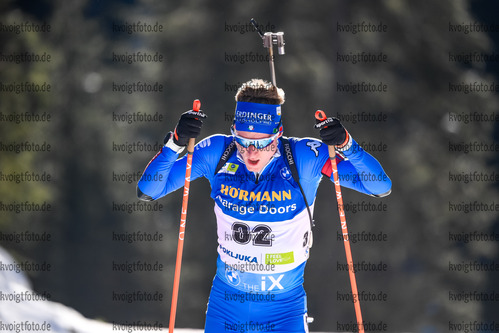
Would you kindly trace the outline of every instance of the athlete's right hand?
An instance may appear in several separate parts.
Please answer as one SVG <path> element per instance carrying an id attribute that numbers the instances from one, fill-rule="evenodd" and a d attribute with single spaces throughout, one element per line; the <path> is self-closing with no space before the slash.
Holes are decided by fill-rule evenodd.
<path id="1" fill-rule="evenodd" d="M 187 146 L 188 142 L 190 138 L 196 138 L 199 136 L 203 122 L 202 120 L 208 117 L 202 110 L 197 111 L 190 110 L 182 114 L 174 131 L 173 136 L 174 143 L 179 146 Z"/>

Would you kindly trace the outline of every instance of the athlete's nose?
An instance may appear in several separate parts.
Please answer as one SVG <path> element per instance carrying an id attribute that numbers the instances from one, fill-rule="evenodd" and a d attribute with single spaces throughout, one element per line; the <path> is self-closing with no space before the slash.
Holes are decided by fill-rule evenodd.
<path id="1" fill-rule="evenodd" d="M 256 146 L 252 145 L 247 148 L 247 155 L 249 156 L 253 156 L 257 154 L 258 152 L 258 150 L 254 147 Z"/>

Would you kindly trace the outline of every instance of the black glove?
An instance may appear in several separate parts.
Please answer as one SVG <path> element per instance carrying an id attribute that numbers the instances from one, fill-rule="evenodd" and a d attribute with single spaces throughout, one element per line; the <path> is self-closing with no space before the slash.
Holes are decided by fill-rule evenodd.
<path id="1" fill-rule="evenodd" d="M 188 142 L 190 138 L 196 138 L 200 133 L 203 122 L 201 119 L 207 118 L 207 115 L 202 112 L 201 110 L 198 112 L 191 110 L 183 113 L 180 118 L 173 134 L 173 139 L 175 144 L 179 146 L 187 146 Z"/>
<path id="2" fill-rule="evenodd" d="M 313 127 L 320 130 L 320 135 L 321 139 L 324 143 L 328 145 L 332 145 L 336 146 L 345 144 L 347 139 L 348 135 L 346 130 L 337 118 L 333 117 L 330 117 L 321 121 L 317 120 L 317 124 Z"/>

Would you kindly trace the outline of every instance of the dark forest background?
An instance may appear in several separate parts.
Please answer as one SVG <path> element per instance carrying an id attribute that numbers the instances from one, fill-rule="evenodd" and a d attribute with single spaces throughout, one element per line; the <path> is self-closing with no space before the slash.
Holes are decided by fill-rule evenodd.
<path id="1" fill-rule="evenodd" d="M 346 211 L 350 233 L 386 234 L 385 241 L 360 241 L 352 244 L 354 261 L 387 264 L 385 272 L 357 272 L 359 291 L 387 294 L 384 301 L 362 301 L 363 319 L 374 324 L 385 323 L 388 331 L 435 332 L 449 331 L 450 323 L 476 321 L 487 323 L 498 318 L 498 300 L 460 301 L 450 295 L 478 292 L 499 295 L 497 271 L 454 271 L 451 265 L 464 263 L 499 264 L 498 241 L 455 239 L 474 232 L 499 235 L 499 219 L 496 211 L 456 211 L 451 208 L 471 202 L 499 204 L 498 179 L 465 181 L 462 175 L 475 172 L 490 175 L 499 171 L 498 151 L 452 151 L 457 143 L 499 144 L 499 121 L 463 121 L 463 114 L 499 115 L 497 92 L 453 92 L 450 85 L 474 83 L 499 84 L 498 49 L 499 31 L 479 32 L 453 31 L 453 27 L 483 22 L 498 27 L 498 2 L 488 1 L 243 1 L 138 1 L 56 0 L 52 1 L 1 1 L 0 18 L 2 25 L 25 22 L 50 25 L 50 32 L 22 33 L 0 32 L 0 54 L 5 55 L 26 52 L 51 55 L 51 62 L 23 62 L 0 61 L 0 81 L 4 84 L 27 82 L 52 84 L 50 93 L 0 93 L 0 111 L 4 116 L 27 113 L 52 115 L 49 122 L 10 121 L 1 117 L 0 140 L 4 145 L 26 141 L 51 144 L 51 152 L 0 152 L 0 171 L 4 175 L 27 172 L 51 174 L 51 181 L 0 181 L 0 201 L 5 205 L 22 202 L 51 203 L 51 212 L 14 212 L 0 209 L 0 232 L 10 234 L 28 231 L 51 234 L 51 242 L 0 242 L 18 260 L 52 264 L 51 272 L 29 272 L 36 292 L 50 291 L 53 300 L 71 306 L 89 318 L 119 322 L 134 320 L 168 323 L 181 201 L 181 191 L 159 200 L 154 212 L 121 212 L 116 205 L 136 203 L 136 179 L 120 179 L 141 172 L 156 151 L 122 152 L 115 149 L 120 143 L 162 143 L 164 135 L 174 127 L 180 114 L 192 107 L 192 99 L 199 98 L 208 116 L 201 136 L 229 132 L 236 87 L 252 77 L 270 79 L 267 61 L 232 62 L 234 55 L 249 53 L 267 55 L 260 38 L 255 31 L 230 31 L 235 27 L 246 26 L 251 18 L 285 33 L 286 55 L 276 57 L 277 84 L 287 92 L 283 115 L 286 136 L 318 136 L 313 127 L 316 108 L 346 119 L 342 121 L 353 137 L 378 159 L 394 183 L 391 196 L 377 199 L 344 189 L 346 204 L 366 203 L 385 206 L 381 211 Z M 305 275 L 309 313 L 315 320 L 312 331 L 339 331 L 339 324 L 355 321 L 354 306 L 337 295 L 351 291 L 347 272 L 337 268 L 346 261 L 342 241 L 338 239 L 339 223 L 332 183 L 321 183 L 315 207 L 315 241 Z M 216 249 L 216 223 L 207 180 L 192 182 L 177 320 L 177 327 L 203 327 L 208 294 L 215 271 Z M 163 302 L 126 303 L 113 300 L 113 292 L 124 293 L 138 290 L 163 293 Z M 163 84 L 163 92 L 130 94 L 113 90 L 113 85 L 136 81 Z M 339 91 L 338 85 L 353 82 L 386 83 L 386 93 L 355 93 Z M 137 261 L 163 264 L 163 271 L 129 273 L 113 270 L 113 264 Z M 112 55 L 139 52 L 163 55 L 163 62 L 122 63 Z M 163 25 L 163 32 L 127 34 L 112 27 L 137 22 Z M 162 241 L 128 243 L 113 239 L 113 235 L 139 232 L 163 234 Z M 382 52 L 388 61 L 369 63 L 342 62 L 338 55 Z M 362 22 L 387 25 L 386 32 L 341 32 L 343 26 Z M 129 123 L 116 117 L 137 112 L 162 115 L 162 121 Z M 496 56 L 489 61 L 463 61 L 450 56 L 471 53 Z M 352 116 L 361 113 L 384 116 L 384 121 L 355 121 Z"/>

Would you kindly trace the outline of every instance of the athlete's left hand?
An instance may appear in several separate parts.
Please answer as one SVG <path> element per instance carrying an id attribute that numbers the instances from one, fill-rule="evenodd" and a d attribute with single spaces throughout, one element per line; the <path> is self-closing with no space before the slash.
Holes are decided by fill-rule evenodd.
<path id="1" fill-rule="evenodd" d="M 343 125 L 341 124 L 340 120 L 334 117 L 329 117 L 324 120 L 318 121 L 314 126 L 314 128 L 320 130 L 319 134 L 322 141 L 327 145 L 341 146 L 347 142 L 348 136 L 347 132 Z"/>

